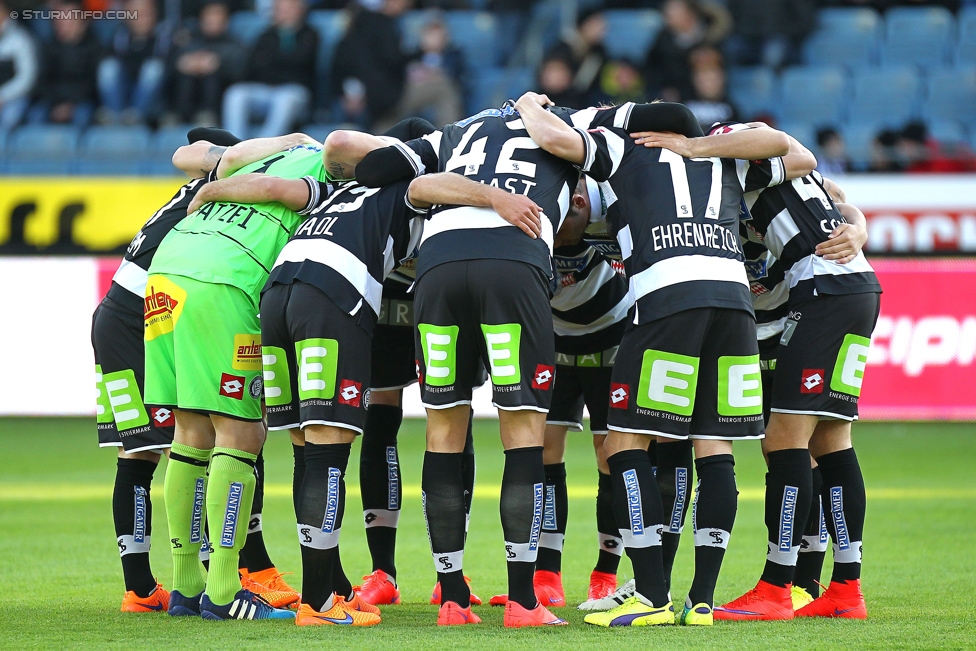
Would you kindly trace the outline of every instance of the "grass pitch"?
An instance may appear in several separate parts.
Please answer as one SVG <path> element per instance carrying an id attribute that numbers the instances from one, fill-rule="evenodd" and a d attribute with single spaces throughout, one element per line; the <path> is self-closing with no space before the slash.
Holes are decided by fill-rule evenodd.
<path id="1" fill-rule="evenodd" d="M 976 426 L 945 424 L 856 424 L 854 436 L 869 488 L 863 583 L 871 619 L 865 622 L 814 620 L 762 623 L 718 623 L 712 628 L 599 629 L 582 624 L 582 613 L 571 607 L 555 610 L 572 624 L 568 627 L 511 631 L 502 628 L 502 609 L 480 606 L 483 626 L 438 630 L 435 607 L 426 604 L 435 579 L 420 507 L 419 485 L 423 446 L 423 422 L 406 421 L 399 437 L 404 491 L 397 559 L 403 605 L 383 608 L 383 623 L 372 629 L 300 628 L 286 622 L 213 622 L 119 613 L 123 587 L 111 516 L 114 451 L 96 449 L 94 421 L 87 419 L 5 419 L 0 425 L 0 648 L 178 649 L 303 648 L 454 649 L 481 648 L 533 649 L 640 647 L 750 649 L 813 648 L 976 648 Z M 505 590 L 505 567 L 497 505 L 502 459 L 495 421 L 476 421 L 478 480 L 464 565 L 482 599 Z M 715 598 L 721 603 L 752 587 L 761 571 L 766 545 L 762 519 L 763 469 L 758 443 L 736 444 L 737 472 L 740 494 L 738 518 Z M 567 453 L 570 511 L 563 570 L 567 598 L 573 605 L 583 600 L 597 551 L 594 518 L 596 472 L 589 435 L 572 435 Z M 271 435 L 266 449 L 268 486 L 263 526 L 273 560 L 300 587 L 300 559 L 290 499 L 291 450 L 286 436 Z M 349 492 L 342 544 L 343 562 L 352 579 L 371 570 L 359 517 L 358 444 L 354 449 L 347 481 Z M 166 586 L 171 578 L 160 470 L 156 474 L 153 567 Z M 693 548 L 689 526 L 674 569 L 675 603 L 680 603 L 691 580 Z M 621 576 L 630 576 L 629 560 L 621 563 Z M 829 578 L 829 558 L 823 580 Z"/>

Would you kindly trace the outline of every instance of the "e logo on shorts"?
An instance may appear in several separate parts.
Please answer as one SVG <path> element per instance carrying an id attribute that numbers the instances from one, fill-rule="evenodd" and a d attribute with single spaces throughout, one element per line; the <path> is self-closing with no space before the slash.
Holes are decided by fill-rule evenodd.
<path id="1" fill-rule="evenodd" d="M 134 373 L 130 368 L 104 375 L 103 381 L 117 427 L 120 431 L 147 425 L 149 421 L 149 417 L 144 405 L 135 378 Z"/>
<path id="2" fill-rule="evenodd" d="M 299 395 L 300 400 L 315 399 L 330 400 L 334 398 L 336 390 L 336 381 L 338 354 L 338 340 L 322 338 L 312 338 L 304 340 L 295 343 L 299 377 L 298 381 Z"/>
<path id="3" fill-rule="evenodd" d="M 718 362 L 718 398 L 717 411 L 720 416 L 750 416 L 762 414 L 762 393 L 759 354 L 748 356 L 720 356 Z"/>
<path id="4" fill-rule="evenodd" d="M 490 368 L 491 380 L 494 385 L 512 385 L 521 383 L 521 377 L 519 360 L 520 346 L 521 324 L 500 324 L 496 325 L 480 324 L 486 343 Z"/>
<path id="5" fill-rule="evenodd" d="M 844 339 L 831 376 L 830 389 L 835 391 L 858 397 L 860 393 L 870 345 L 870 339 L 854 334 L 847 334 Z"/>
<path id="6" fill-rule="evenodd" d="M 636 402 L 639 407 L 672 413 L 683 416 L 689 416 L 693 413 L 699 366 L 699 358 L 650 349 L 644 352 L 638 392 Z"/>
<path id="7" fill-rule="evenodd" d="M 262 346 L 262 355 L 265 399 L 268 406 L 288 405 L 292 401 L 289 369 L 285 350 L 281 348 L 272 346 Z"/>
<path id="8" fill-rule="evenodd" d="M 418 326 L 425 363 L 426 371 L 426 384 L 433 386 L 449 386 L 455 383 L 456 377 L 456 351 L 459 326 L 439 326 L 423 323 Z"/>

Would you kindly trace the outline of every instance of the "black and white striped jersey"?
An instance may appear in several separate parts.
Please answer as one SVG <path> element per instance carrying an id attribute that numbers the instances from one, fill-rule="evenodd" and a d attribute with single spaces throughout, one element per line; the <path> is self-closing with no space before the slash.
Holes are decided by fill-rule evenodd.
<path id="1" fill-rule="evenodd" d="M 111 286 L 107 294 L 112 300 L 140 314 L 144 312 L 145 290 L 149 269 L 158 246 L 174 226 L 186 217 L 188 206 L 202 186 L 215 178 L 215 172 L 211 171 L 206 178 L 193 179 L 179 188 L 172 198 L 151 216 L 133 238 L 127 248 L 123 261 L 113 277 Z"/>
<path id="2" fill-rule="evenodd" d="M 299 281 L 313 285 L 322 291 L 339 307 L 351 315 L 361 313 L 369 318 L 358 321 L 364 329 L 371 331 L 380 312 L 384 280 L 415 245 L 422 229 L 424 212 L 411 207 L 406 198 L 409 181 L 400 181 L 381 188 L 368 188 L 353 182 L 342 185 L 312 211 L 277 257 L 265 287 Z M 327 184 L 322 184 L 321 196 L 328 196 Z"/>
<path id="3" fill-rule="evenodd" d="M 809 175 L 775 187 L 748 192 L 744 199 L 749 213 L 745 222 L 751 239 L 763 243 L 784 268 L 784 281 L 789 289 L 789 301 L 791 305 L 810 300 L 819 295 L 878 293 L 882 291 L 874 271 L 862 253 L 849 263 L 843 264 L 827 260 L 815 254 L 816 245 L 829 239 L 829 235 L 837 225 L 846 221 L 823 187 L 821 175 L 815 171 Z"/>
<path id="4" fill-rule="evenodd" d="M 628 136 L 624 157 L 617 172 L 601 187 L 608 205 L 608 219 L 619 244 L 632 294 L 636 302 L 633 323 L 642 324 L 686 310 L 703 307 L 738 309 L 753 313 L 751 294 L 739 241 L 738 222 L 743 193 L 778 184 L 785 180 L 782 159 L 750 161 L 714 158 L 686 159 L 669 150 L 636 146 Z"/>
<path id="5" fill-rule="evenodd" d="M 623 271 L 621 263 L 612 261 L 584 242 L 555 249 L 554 258 L 556 289 L 551 300 L 556 352 L 570 355 L 581 355 L 605 350 L 619 344 L 627 323 L 627 314 L 633 303 Z"/>
<path id="6" fill-rule="evenodd" d="M 624 137 L 603 127 L 591 128 L 590 120 L 568 110 L 560 110 L 557 114 L 576 129 L 586 146 L 585 162 L 579 167 L 543 151 L 530 137 L 512 103 L 498 109 L 489 109 L 420 138 L 395 145 L 412 163 L 416 176 L 428 171 L 457 172 L 472 180 L 492 185 L 514 193 L 527 195 L 541 207 L 547 218 L 543 220 L 541 238 L 531 240 L 489 208 L 445 205 L 433 207 L 424 230 L 417 267 L 418 277 L 434 266 L 451 261 L 477 259 L 504 259 L 521 261 L 537 266 L 550 276 L 553 238 L 569 208 L 571 196 L 582 170 L 597 179 L 605 179 L 616 170 L 623 153 Z"/>

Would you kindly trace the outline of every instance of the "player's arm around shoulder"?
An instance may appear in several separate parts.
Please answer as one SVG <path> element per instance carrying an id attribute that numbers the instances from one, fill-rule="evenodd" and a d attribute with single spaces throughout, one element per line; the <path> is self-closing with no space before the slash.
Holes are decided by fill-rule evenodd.
<path id="1" fill-rule="evenodd" d="M 257 138 L 241 142 L 227 149 L 217 167 L 217 179 L 226 178 L 247 165 L 256 162 L 273 154 L 304 144 L 321 145 L 314 138 L 302 133 L 295 133 L 287 135 L 269 138 Z"/>
<path id="2" fill-rule="evenodd" d="M 835 206 L 844 218 L 845 222 L 835 226 L 831 232 L 828 240 L 817 245 L 816 254 L 821 256 L 826 260 L 830 260 L 841 264 L 845 264 L 853 260 L 862 250 L 868 239 L 867 224 L 866 219 L 862 211 L 852 204 L 845 203 L 846 195 L 840 187 L 828 178 L 823 178 L 823 185 L 834 202 Z"/>
<path id="3" fill-rule="evenodd" d="M 202 178 L 211 172 L 217 165 L 226 151 L 226 147 L 215 145 L 207 141 L 200 140 L 191 144 L 181 146 L 175 151 L 171 160 L 174 166 L 192 178 Z"/>
<path id="4" fill-rule="evenodd" d="M 410 183 L 407 196 L 409 203 L 417 209 L 427 209 L 435 205 L 456 205 L 491 208 L 506 221 L 520 229 L 534 239 L 541 235 L 542 209 L 527 196 L 514 194 L 490 185 L 476 182 L 455 173 L 446 172 L 424 175 L 416 178 Z"/>
<path id="5" fill-rule="evenodd" d="M 314 183 L 307 178 L 299 179 L 285 179 L 264 174 L 253 173 L 234 176 L 209 182 L 200 189 L 188 207 L 188 214 L 197 210 L 208 202 L 220 202 L 246 204 L 277 202 L 294 211 L 301 212 L 305 211 L 313 199 L 313 195 L 318 187 L 318 181 L 313 179 Z"/>
<path id="6" fill-rule="evenodd" d="M 692 138 L 688 138 L 680 134 L 655 132 L 637 132 L 631 134 L 638 146 L 667 148 L 685 158 L 708 158 L 713 157 L 746 160 L 758 160 L 784 157 L 790 153 L 791 139 L 789 135 L 760 123 L 750 123 L 750 128 L 724 133 Z"/>
<path id="7" fill-rule="evenodd" d="M 544 150 L 560 158 L 579 165 L 585 162 L 587 151 L 581 134 L 556 115 L 544 109 L 552 103 L 547 96 L 531 92 L 527 92 L 520 97 L 515 105 L 525 127 L 532 139 Z"/>

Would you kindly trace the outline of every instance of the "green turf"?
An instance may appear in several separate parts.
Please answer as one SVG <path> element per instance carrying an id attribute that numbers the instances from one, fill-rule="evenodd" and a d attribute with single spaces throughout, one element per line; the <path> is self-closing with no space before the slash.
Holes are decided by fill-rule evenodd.
<path id="1" fill-rule="evenodd" d="M 872 618 L 866 622 L 832 621 L 720 624 L 709 629 L 659 628 L 609 631 L 586 626 L 575 607 L 558 610 L 572 625 L 558 629 L 507 631 L 501 627 L 501 609 L 481 608 L 484 626 L 439 631 L 434 607 L 425 604 L 435 579 L 420 508 L 419 485 L 422 454 L 422 422 L 408 422 L 400 433 L 402 473 L 406 491 L 399 538 L 399 580 L 405 605 L 383 608 L 384 623 L 374 629 L 298 628 L 286 622 L 210 622 L 117 612 L 123 590 L 110 509 L 115 452 L 94 448 L 94 422 L 83 419 L 0 419 L 0 648 L 190 648 L 229 649 L 266 647 L 287 650 L 339 644 L 349 648 L 448 649 L 505 647 L 509 649 L 604 648 L 622 644 L 685 648 L 773 649 L 790 648 L 974 648 L 976 642 L 976 429 L 971 425 L 925 425 L 857 424 L 856 440 L 869 492 L 863 584 Z M 477 422 L 478 482 L 464 569 L 484 599 L 505 589 L 505 569 L 496 497 L 503 464 L 494 421 Z M 763 474 L 757 443 L 738 445 L 739 516 L 716 596 L 722 602 L 753 586 L 763 564 L 765 547 L 761 502 Z M 563 570 L 567 597 L 574 604 L 582 600 L 596 554 L 594 507 L 596 476 L 589 437 L 573 436 L 567 454 L 571 500 Z M 263 525 L 273 559 L 299 585 L 300 563 L 290 501 L 291 448 L 284 436 L 273 435 L 267 447 L 268 494 Z M 351 490 L 342 542 L 344 564 L 354 579 L 371 568 L 360 524 L 358 492 Z M 165 584 L 170 578 L 160 472 L 156 472 L 153 565 Z M 682 542 L 675 574 L 675 602 L 682 600 L 691 578 L 691 541 Z M 347 485 L 357 487 L 357 451 L 353 453 Z"/>

